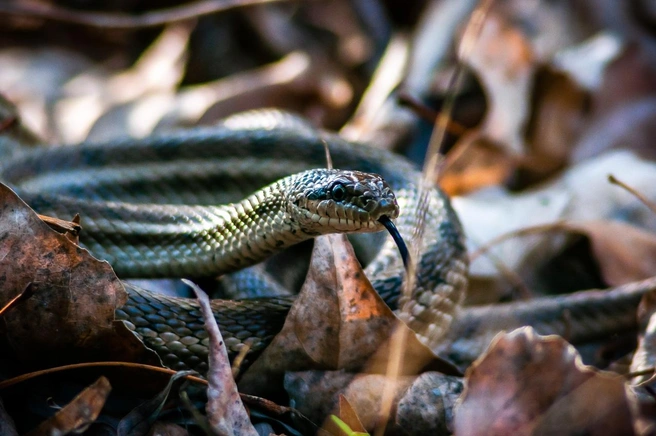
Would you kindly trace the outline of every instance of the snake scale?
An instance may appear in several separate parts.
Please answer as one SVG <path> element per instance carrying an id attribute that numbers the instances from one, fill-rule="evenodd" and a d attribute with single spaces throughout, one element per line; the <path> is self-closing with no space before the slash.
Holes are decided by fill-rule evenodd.
<path id="1" fill-rule="evenodd" d="M 402 237 L 418 248 L 417 280 L 410 296 L 401 294 L 404 270 L 396 245 L 388 239 L 365 270 L 375 289 L 428 346 L 435 347 L 444 335 L 466 289 L 467 261 L 462 228 L 445 194 L 433 186 L 422 196 L 420 188 L 421 176 L 409 161 L 390 152 L 346 141 L 338 136 L 314 129 L 292 117 L 280 114 L 267 116 L 237 115 L 214 127 L 183 130 L 145 138 L 52 147 L 24 147 L 6 137 L 0 138 L 0 180 L 16 189 L 20 196 L 39 213 L 68 220 L 78 212 L 82 219 L 81 243 L 98 258 L 108 260 L 120 278 L 197 277 L 225 274 L 253 264 L 286 247 L 324 233 L 380 231 L 379 214 L 393 218 Z M 208 341 L 195 300 L 164 296 L 124 283 L 129 296 L 127 304 L 116 311 L 116 318 L 121 320 L 172 369 L 194 369 L 205 373 Z M 248 342 L 250 358 L 263 349 L 280 329 L 294 297 L 279 297 L 238 301 L 212 300 L 212 305 L 231 358 Z M 413 242 L 413 233 L 419 221 L 427 223 L 421 240 Z M 326 170 L 325 145 L 329 150 L 336 170 Z"/>

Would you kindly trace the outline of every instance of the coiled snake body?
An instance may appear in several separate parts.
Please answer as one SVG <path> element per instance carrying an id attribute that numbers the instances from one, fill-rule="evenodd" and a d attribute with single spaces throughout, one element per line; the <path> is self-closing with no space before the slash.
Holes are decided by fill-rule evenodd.
<path id="1" fill-rule="evenodd" d="M 0 139 L 0 151 L 10 155 L 0 163 L 0 180 L 15 188 L 24 200 L 40 213 L 68 219 L 78 212 L 82 218 L 81 242 L 98 258 L 107 259 L 121 278 L 174 277 L 197 277 L 227 273 L 256 263 L 275 251 L 323 233 L 375 231 L 383 229 L 376 219 L 383 214 L 393 219 L 405 241 L 410 241 L 420 217 L 419 210 L 424 207 L 426 230 L 418 244 L 417 280 L 412 295 L 402 296 L 403 267 L 394 242 L 387 241 L 365 270 L 374 287 L 429 346 L 436 346 L 443 335 L 466 288 L 466 254 L 460 225 L 444 193 L 432 187 L 427 197 L 419 195 L 420 174 L 404 159 L 389 152 L 350 142 L 305 126 L 276 120 L 244 125 L 228 121 L 217 127 L 182 131 L 149 138 L 23 150 L 6 138 Z M 193 368 L 205 372 L 208 340 L 195 301 L 163 296 L 126 284 L 129 300 L 116 314 L 173 369 Z M 235 354 L 248 339 L 252 353 L 263 349 L 280 328 L 293 299 L 282 297 L 239 301 L 214 300 L 212 304 L 230 354 Z M 329 148 L 336 170 L 325 170 L 325 143 Z M 237 204 L 218 205 L 234 200 L 235 192 L 242 196 L 252 194 Z"/>

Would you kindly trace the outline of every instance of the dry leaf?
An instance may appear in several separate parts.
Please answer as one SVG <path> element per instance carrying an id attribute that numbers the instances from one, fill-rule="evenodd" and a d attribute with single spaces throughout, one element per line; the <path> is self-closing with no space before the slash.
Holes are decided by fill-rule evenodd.
<path id="1" fill-rule="evenodd" d="M 527 184 L 542 180 L 565 167 L 568 162 L 573 146 L 579 135 L 586 121 L 587 93 L 567 75 L 548 67 L 542 67 L 536 72 L 532 90 L 532 113 L 524 135 L 527 142 L 527 158 L 522 161 L 522 168 L 525 172 L 523 183 Z"/>
<path id="2" fill-rule="evenodd" d="M 281 375 L 284 371 L 317 368 L 333 369 L 346 366 L 351 367 L 362 365 L 384 339 L 395 319 L 391 311 L 377 295 L 366 278 L 350 246 L 344 247 L 347 242 L 343 234 L 318 237 L 315 242 L 308 276 L 300 295 L 289 312 L 282 330 L 248 371 L 240 383 L 242 390 L 250 393 L 270 384 L 261 380 Z"/>
<path id="3" fill-rule="evenodd" d="M 530 328 L 522 328 L 507 334 L 500 334 L 485 354 L 468 369 L 466 377 L 467 386 L 455 415 L 455 432 L 460 435 L 529 435 L 550 434 L 629 435 L 633 434 L 632 420 L 623 378 L 609 373 L 603 373 L 582 365 L 579 354 L 563 339 L 556 337 L 540 337 Z"/>
<path id="4" fill-rule="evenodd" d="M 656 201 L 656 163 L 641 158 L 628 151 L 613 151 L 573 166 L 558 179 L 540 188 L 519 195 L 495 187 L 480 191 L 472 195 L 453 199 L 453 204 L 463 224 L 471 252 L 501 235 L 526 228 L 560 221 L 581 222 L 608 220 L 625 221 L 637 227 L 656 228 L 656 216 L 631 194 L 619 187 L 608 182 L 608 175 L 612 174 L 653 201 Z M 491 247 L 492 258 L 480 256 L 473 261 L 470 268 L 470 277 L 496 278 L 500 282 L 504 281 L 493 259 L 501 259 L 506 268 L 530 279 L 535 273 L 536 268 L 562 251 L 564 244 L 569 240 L 560 232 L 539 232 L 527 237 L 513 238 Z M 475 287 L 470 286 L 470 294 L 477 291 Z M 487 292 L 491 289 L 487 282 Z"/>
<path id="5" fill-rule="evenodd" d="M 60 410 L 52 417 L 27 434 L 30 436 L 44 436 L 82 433 L 96 420 L 100 413 L 111 390 L 111 386 L 108 380 L 104 377 L 100 377 L 96 382 L 86 388 L 69 403 Z"/>
<path id="6" fill-rule="evenodd" d="M 233 376 L 225 344 L 212 310 L 209 298 L 206 293 L 190 281 L 185 279 L 185 283 L 191 287 L 195 293 L 199 303 L 199 307 L 202 314 L 209 341 L 208 371 L 206 376 L 208 380 L 206 411 L 209 423 L 213 431 L 220 435 L 229 435 L 234 434 L 255 436 L 257 432 L 254 428 L 240 398 Z"/>
<path id="7" fill-rule="evenodd" d="M 29 287 L 32 293 L 31 297 L 19 303 L 5 314 L 2 338 L 6 348 L 19 359 L 43 366 L 90 360 L 111 360 L 140 361 L 158 365 L 159 359 L 142 344 L 122 323 L 114 321 L 114 310 L 125 303 L 127 295 L 108 263 L 96 260 L 87 251 L 72 243 L 66 237 L 52 230 L 23 202 L 9 188 L 0 184 L 0 301 L 0 307 Z"/>
<path id="8" fill-rule="evenodd" d="M 450 162 L 444 175 L 440 177 L 439 183 L 446 193 L 452 196 L 465 194 L 487 186 L 494 186 L 503 184 L 509 177 L 515 166 L 514 160 L 503 151 L 491 144 L 482 134 L 480 130 L 472 130 L 462 137 L 448 156 L 459 156 L 454 161 Z"/>
<path id="9" fill-rule="evenodd" d="M 407 330 L 404 353 L 404 373 L 413 373 L 435 357 L 392 312 L 371 286 L 354 254 L 353 249 L 344 235 L 327 235 L 316 239 L 308 276 L 301 292 L 287 316 L 284 327 L 240 381 L 240 388 L 243 392 L 260 393 L 275 386 L 274 382 L 284 371 L 314 369 L 357 369 L 367 364 L 370 372 L 384 372 L 390 355 L 388 340 L 397 329 Z M 458 372 L 453 367 L 444 363 L 445 370 Z"/>
<path id="10" fill-rule="evenodd" d="M 603 279 L 609 286 L 618 286 L 622 284 L 648 278 L 656 275 L 656 234 L 638 228 L 624 223 L 609 221 L 591 221 L 582 223 L 567 223 L 567 227 L 580 232 L 589 238 L 594 257 L 598 262 Z"/>

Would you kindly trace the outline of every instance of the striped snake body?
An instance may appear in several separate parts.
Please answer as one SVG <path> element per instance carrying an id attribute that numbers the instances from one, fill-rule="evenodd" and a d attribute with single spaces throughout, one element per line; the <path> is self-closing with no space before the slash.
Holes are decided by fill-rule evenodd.
<path id="1" fill-rule="evenodd" d="M 430 188 L 427 197 L 419 193 L 420 175 L 407 160 L 386 151 L 351 143 L 284 118 L 243 123 L 243 114 L 216 127 L 195 129 L 138 139 L 117 140 L 105 143 L 25 149 L 6 138 L 0 138 L 0 155 L 5 154 L 0 165 L 0 180 L 16 189 L 20 196 L 38 212 L 68 220 L 78 212 L 82 218 L 81 242 L 97 257 L 109 261 L 120 278 L 194 277 L 224 274 L 256 263 L 278 250 L 324 233 L 381 231 L 377 218 L 382 214 L 394 219 L 403 238 L 418 248 L 417 279 L 411 295 L 402 295 L 403 266 L 395 244 L 387 240 L 365 270 L 374 287 L 430 348 L 438 346 L 466 289 L 466 253 L 460 224 L 445 195 L 438 188 Z M 174 369 L 193 368 L 202 373 L 206 370 L 207 338 L 195 301 L 163 296 L 126 284 L 129 300 L 115 315 L 161 357 L 164 364 Z M 282 297 L 239 301 L 213 300 L 213 307 L 231 357 L 248 341 L 253 354 L 264 348 L 280 328 L 293 299 Z M 324 170 L 326 143 L 335 166 L 346 170 Z M 413 233 L 419 221 L 427 223 L 420 241 L 413 241 Z"/>

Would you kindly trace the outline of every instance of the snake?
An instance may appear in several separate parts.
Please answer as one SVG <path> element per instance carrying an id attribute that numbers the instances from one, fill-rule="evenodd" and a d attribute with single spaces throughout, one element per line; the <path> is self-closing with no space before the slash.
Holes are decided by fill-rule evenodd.
<path id="1" fill-rule="evenodd" d="M 447 330 L 466 291 L 468 265 L 463 230 L 446 194 L 435 185 L 427 186 L 415 166 L 400 155 L 365 144 L 347 141 L 335 134 L 317 129 L 295 116 L 274 112 L 236 115 L 213 126 L 191 128 L 143 137 L 55 146 L 24 146 L 7 136 L 0 137 L 0 181 L 9 185 L 38 213 L 63 219 L 81 215 L 80 243 L 96 257 L 108 261 L 119 278 L 212 277 L 244 269 L 302 241 L 332 233 L 369 233 L 384 230 L 381 217 L 394 221 L 400 235 L 416 249 L 416 277 L 413 288 L 404 292 L 404 265 L 394 240 L 386 239 L 364 270 L 374 288 L 429 348 L 437 346 Z M 192 369 L 204 374 L 207 370 L 208 338 L 196 300 L 162 295 L 124 281 L 129 300 L 114 313 L 146 346 L 158 354 L 164 366 L 177 370 Z M 252 360 L 266 347 L 281 328 L 294 300 L 293 295 L 239 300 L 212 299 L 211 304 L 231 359 L 246 347 L 247 360 Z M 336 169 L 326 168 L 326 149 Z M 419 224 L 426 226 L 420 239 L 415 233 Z"/>

